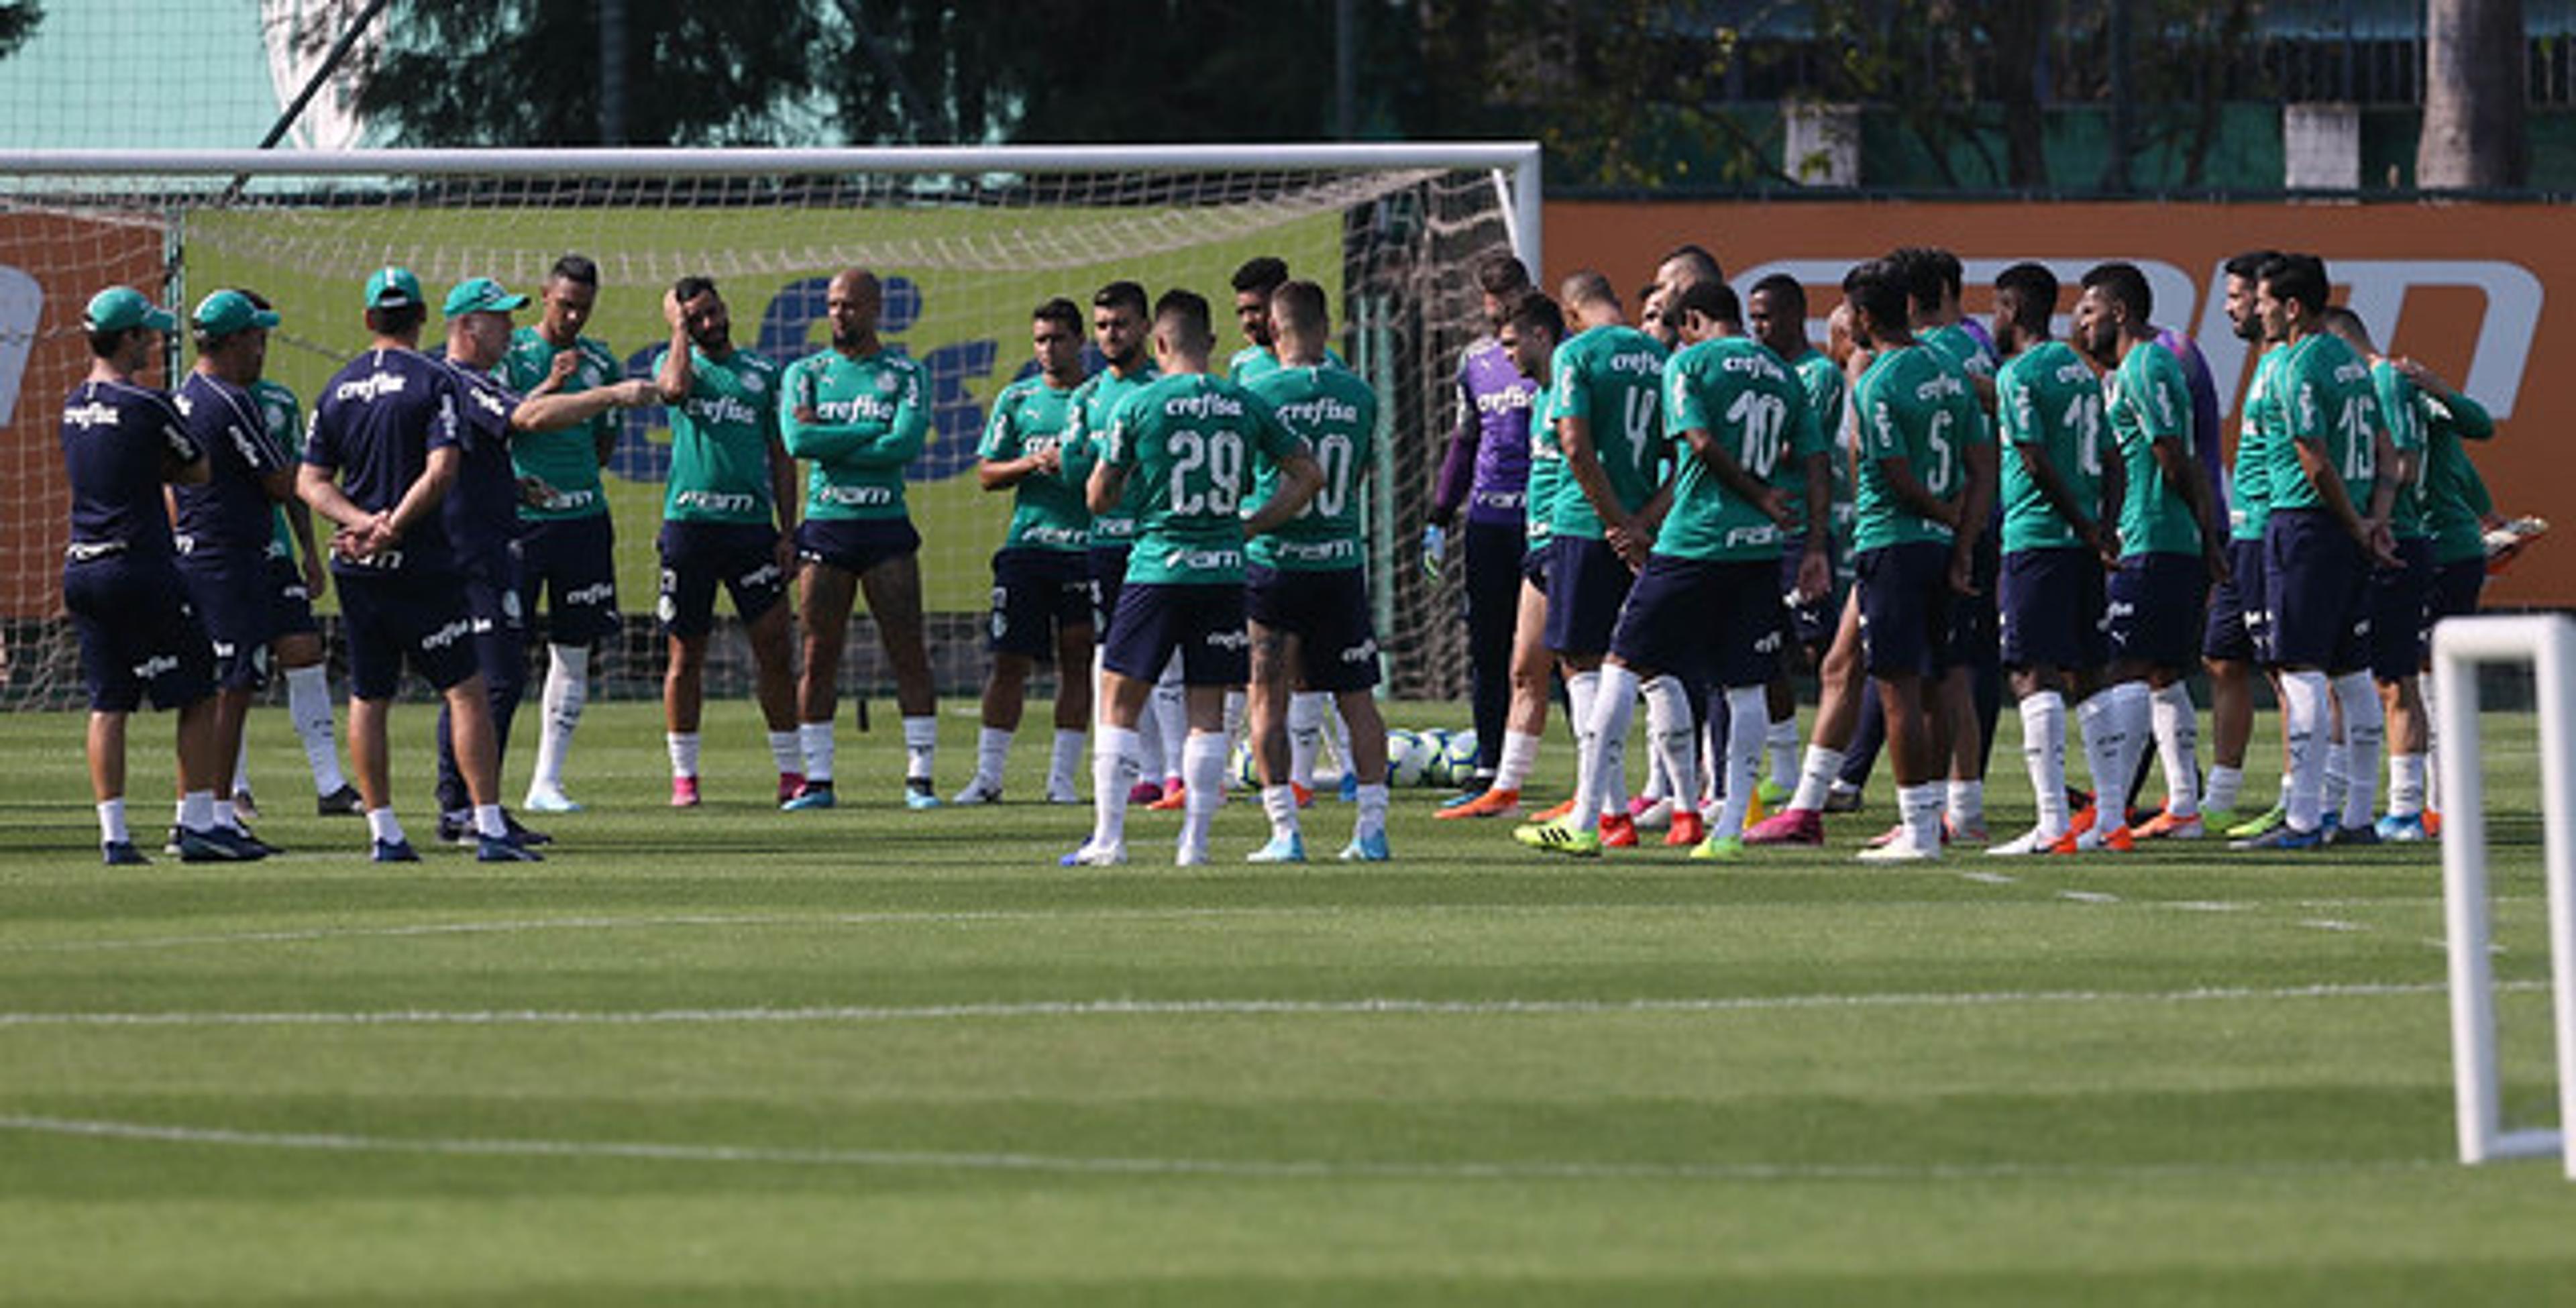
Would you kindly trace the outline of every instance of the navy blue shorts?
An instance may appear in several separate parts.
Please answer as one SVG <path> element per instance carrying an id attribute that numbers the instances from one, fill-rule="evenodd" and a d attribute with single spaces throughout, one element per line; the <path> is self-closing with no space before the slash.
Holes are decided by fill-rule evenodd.
<path id="1" fill-rule="evenodd" d="M 462 580 L 456 573 L 417 576 L 398 572 L 367 574 L 346 568 L 337 572 L 352 697 L 373 701 L 388 700 L 396 695 L 405 661 L 441 692 L 478 672 L 476 643 L 472 638 L 473 621 Z"/>
<path id="2" fill-rule="evenodd" d="M 1093 584 L 1093 628 L 1097 639 L 1105 643 L 1111 618 L 1117 610 L 1123 590 L 1132 544 L 1123 543 L 1113 546 L 1092 545 L 1087 553 L 1088 568 Z"/>
<path id="3" fill-rule="evenodd" d="M 687 639 L 702 636 L 712 629 L 714 596 L 720 582 L 729 593 L 740 618 L 749 625 L 785 599 L 785 578 L 776 559 L 777 531 L 766 523 L 665 522 L 656 541 L 662 564 L 656 617 L 666 634 Z"/>
<path id="4" fill-rule="evenodd" d="M 1651 554 L 1619 613 L 1608 651 L 1630 667 L 1675 674 L 1691 685 L 1733 688 L 1765 684 L 1777 673 L 1786 633 L 1776 560 L 1710 561 Z"/>
<path id="5" fill-rule="evenodd" d="M 1951 546 L 1937 542 L 1910 542 L 1857 552 L 1854 562 L 1864 667 L 1870 676 L 1882 678 L 1913 674 L 1929 677 L 1942 675 L 1952 662 L 1948 642 L 1952 627 L 1948 570 Z"/>
<path id="6" fill-rule="evenodd" d="M 552 644 L 590 645 L 614 636 L 619 629 L 612 518 L 603 513 L 586 517 L 521 521 L 512 549 L 517 559 L 517 594 L 522 619 L 535 615 L 542 600 L 547 612 L 547 638 Z"/>
<path id="7" fill-rule="evenodd" d="M 1990 526 L 1976 542 L 1971 563 L 1971 583 L 1976 593 L 1964 596 L 1952 593 L 1950 599 L 1950 631 L 1947 646 L 1951 666 L 2000 666 L 1999 606 L 1998 593 L 2000 566 L 1999 529 Z"/>
<path id="8" fill-rule="evenodd" d="M 1371 689 L 1379 682 L 1379 652 L 1364 568 L 1292 571 L 1254 565 L 1247 572 L 1246 611 L 1251 621 L 1298 638 L 1300 647 L 1297 684 L 1308 690 L 1338 693 Z"/>
<path id="9" fill-rule="evenodd" d="M 2105 623 L 2110 660 L 2116 662 L 2135 662 L 2162 669 L 2187 669 L 2195 665 L 2205 622 L 2207 567 L 2198 555 L 2159 552 L 2129 556 L 2107 577 Z"/>
<path id="10" fill-rule="evenodd" d="M 1086 556 L 1079 552 L 1020 547 L 999 549 L 991 558 L 993 584 L 986 647 L 991 652 L 1023 655 L 1044 664 L 1053 661 L 1058 634 L 1070 631 L 1092 632 L 1094 620 L 1094 585 Z"/>
<path id="11" fill-rule="evenodd" d="M 2436 568 L 2433 561 L 2433 544 L 2429 537 L 2396 540 L 2401 563 L 2397 569 L 2373 568 L 2368 586 L 2370 616 L 2369 663 L 2375 680 L 2396 683 L 2419 673 L 2425 661 Z"/>
<path id="12" fill-rule="evenodd" d="M 65 563 L 63 595 L 77 632 L 90 709 L 100 713 L 130 713 L 139 707 L 147 693 L 156 707 L 170 710 L 203 700 L 214 691 L 215 660 L 212 645 L 175 567 L 166 559 L 136 559 L 124 553 Z"/>
<path id="13" fill-rule="evenodd" d="M 2359 544 L 2322 509 L 2273 510 L 2266 527 L 2266 568 L 2274 662 L 2285 667 L 2314 667 L 2337 673 L 2359 670 L 2366 663 L 2368 616 L 2366 600 L 2367 560 Z"/>
<path id="14" fill-rule="evenodd" d="M 265 563 L 266 584 L 272 640 L 303 634 L 318 634 L 320 626 L 313 615 L 311 588 L 307 585 L 302 569 L 289 556 L 270 556 Z"/>
<path id="15" fill-rule="evenodd" d="M 1519 566 L 1521 577 L 1542 595 L 1547 593 L 1549 571 L 1553 553 L 1550 547 L 1553 537 L 1527 541 Z"/>
<path id="16" fill-rule="evenodd" d="M 1830 644 L 1837 630 L 1843 599 L 1842 588 L 1830 581 L 1825 593 L 1812 601 L 1801 602 L 1794 599 L 1800 566 L 1804 555 L 1805 539 L 1802 535 L 1791 540 L 1784 551 L 1778 570 L 1777 585 L 1790 637 L 1798 644 L 1810 648 L 1820 648 Z M 1828 541 L 1827 552 L 1829 572 L 1838 576 L 1841 569 L 1832 544 Z"/>
<path id="17" fill-rule="evenodd" d="M 862 575 L 885 561 L 917 554 L 922 539 L 908 518 L 882 519 L 806 519 L 796 526 L 797 557 L 808 563 L 818 563 Z"/>
<path id="18" fill-rule="evenodd" d="M 2431 621 L 2474 615 L 2478 611 L 2486 572 L 2483 557 L 2474 557 L 2437 564 L 2429 605 Z"/>
<path id="19" fill-rule="evenodd" d="M 1549 541 L 1547 611 L 1544 631 L 1546 647 L 1559 655 L 1596 656 L 1609 651 L 1610 639 L 1635 575 L 1605 540 L 1558 535 Z"/>
<path id="20" fill-rule="evenodd" d="M 2268 596 L 2263 542 L 2259 540 L 2237 539 L 2228 542 L 2229 578 L 2211 589 L 2201 651 L 2209 660 L 2269 663 Z"/>
<path id="21" fill-rule="evenodd" d="M 1102 667 L 1128 677 L 1149 682 L 1158 679 L 1177 648 L 1181 653 L 1185 686 L 1240 687 L 1249 680 L 1249 640 L 1245 626 L 1244 589 L 1239 583 L 1208 584 L 1140 583 L 1123 587 L 1104 639 Z"/>
<path id="22" fill-rule="evenodd" d="M 270 644 L 276 635 L 271 621 L 272 597 L 264 555 L 229 556 L 208 550 L 180 555 L 177 570 L 213 646 L 217 687 L 226 690 L 255 690 L 267 685 Z"/>
<path id="23" fill-rule="evenodd" d="M 2020 669 L 2045 668 L 2076 670 L 2101 668 L 2108 658 L 2103 625 L 2106 596 L 2105 572 L 2096 552 L 2086 547 L 2045 547 L 2017 551 L 2003 555 L 1998 581 L 2000 661 L 2004 667 Z"/>

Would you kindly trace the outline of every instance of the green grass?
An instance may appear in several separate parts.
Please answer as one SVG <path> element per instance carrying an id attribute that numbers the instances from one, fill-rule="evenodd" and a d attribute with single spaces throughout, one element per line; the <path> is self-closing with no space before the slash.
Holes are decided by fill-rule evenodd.
<path id="1" fill-rule="evenodd" d="M 1244 867 L 1261 821 L 1248 803 L 1219 816 L 1217 867 L 1170 868 L 1171 815 L 1136 818 L 1133 867 L 1059 870 L 1088 812 L 1028 804 L 912 815 L 895 806 L 898 742 L 844 733 L 841 810 L 775 814 L 755 720 L 738 704 L 710 715 L 707 809 L 672 814 L 652 706 L 595 706 L 574 755 L 574 788 L 593 810 L 553 821 L 559 851 L 545 865 L 487 870 L 451 850 L 399 871 L 366 865 L 359 823 L 316 820 L 281 713 L 254 723 L 254 775 L 287 856 L 251 867 L 98 868 L 73 716 L 0 716 L 0 745 L 20 778 L 0 808 L 0 1290 L 7 1304 L 970 1302 L 2379 1303 L 2562 1301 L 2576 1274 L 2565 1225 L 2576 1193 L 2551 1164 L 2453 1164 L 2439 873 L 2430 848 L 2260 859 L 2201 845 L 2116 858 L 1867 869 L 1848 856 L 1887 808 L 1836 825 L 1837 844 L 1714 872 L 1658 847 L 1583 865 L 1522 852 L 1499 824 L 1433 823 L 1428 790 L 1401 796 L 1392 866 Z M 2549 1118 L 2532 722 L 2500 715 L 2490 721 L 2509 1111 L 2524 1125 Z M 2011 740 L 1997 752 L 1995 829 L 2028 820 Z M 397 759 L 405 816 L 425 838 L 426 750 Z M 948 706 L 942 785 L 963 779 L 973 720 Z M 1349 810 L 1327 801 L 1308 813 L 1310 847 L 1338 848 Z M 166 718 L 137 731 L 136 776 L 161 775 Z M 1036 794 L 1043 745 L 1027 740 L 1011 785 Z M 430 715 L 410 704 L 394 727 L 417 743 Z M 1398 722 L 1453 724 L 1458 710 L 1413 708 Z"/>

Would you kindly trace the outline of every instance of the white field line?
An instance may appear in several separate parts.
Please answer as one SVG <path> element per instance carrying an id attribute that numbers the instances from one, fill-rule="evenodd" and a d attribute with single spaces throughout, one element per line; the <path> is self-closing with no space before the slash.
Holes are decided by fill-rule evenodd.
<path id="1" fill-rule="evenodd" d="M 1095 1175 L 1252 1179 L 1515 1180 L 1612 1181 L 1946 1181 L 2411 1171 L 2443 1166 L 2439 1159 L 2339 1160 L 2264 1164 L 2171 1163 L 2083 1165 L 2046 1163 L 1926 1164 L 1737 1163 L 1679 1164 L 1555 1161 L 1411 1162 L 1083 1156 L 1001 1152 L 842 1149 L 607 1141 L 395 1137 L 337 1133 L 269 1132 L 37 1116 L 0 1116 L 0 1131 L 148 1143 L 330 1152 L 773 1165 L 831 1168 L 900 1168 Z"/>
<path id="2" fill-rule="evenodd" d="M 2161 1004 L 2402 997 L 2446 994 L 2446 982 L 2333 984 L 2259 988 L 2202 988 L 2162 991 L 2061 990 L 1643 998 L 1628 1000 L 1542 999 L 1446 1000 L 1374 997 L 1334 1000 L 1197 999 L 1114 999 L 905 1005 L 702 1008 L 630 1010 L 484 1010 L 48 1012 L 0 1012 L 0 1028 L 499 1026 L 607 1026 L 850 1023 L 1108 1017 L 1303 1017 L 1708 1015 L 1767 1011 L 1995 1007 L 2017 1005 Z M 2545 982 L 2498 982 L 2498 991 L 2539 990 Z"/>
<path id="3" fill-rule="evenodd" d="M 1012 924 L 1032 922 L 1243 920 L 1419 914 L 1517 916 L 1565 913 L 1738 913 L 1753 909 L 1811 906 L 1906 911 L 2046 905 L 2046 900 L 1947 899 L 1767 905 L 1702 902 L 1600 902 L 1545 904 L 1284 905 L 1253 907 L 1188 907 L 1123 909 L 905 910 L 827 914 L 665 914 L 435 922 L 373 927 L 330 927 L 59 941 L 0 941 L 0 953 L 87 953 L 255 944 L 291 944 L 363 939 L 454 937 L 552 932 L 648 930 L 675 928 L 764 928 L 897 926 L 927 924 Z M 2138 907 L 2210 912 L 2280 907 L 2306 910 L 2365 907 L 2440 906 L 2439 896 L 2242 902 L 2123 900 Z M 2497 905 L 2544 902 L 2541 895 L 2497 895 L 2490 900 Z M 1985 874 L 1968 873 L 1962 878 L 1994 884 Z"/>

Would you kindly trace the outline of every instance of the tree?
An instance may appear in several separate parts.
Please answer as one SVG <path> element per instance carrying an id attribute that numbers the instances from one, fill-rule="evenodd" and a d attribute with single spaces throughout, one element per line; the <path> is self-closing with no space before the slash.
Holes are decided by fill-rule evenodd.
<path id="1" fill-rule="evenodd" d="M 372 56 L 355 69 L 357 113 L 389 129 L 396 142 L 418 146 L 552 146 L 596 144 L 600 135 L 599 21 L 596 0 L 399 0 L 387 14 Z M 628 34 L 625 65 L 627 140 L 637 144 L 706 145 L 772 143 L 788 129 L 794 93 L 811 84 L 818 59 L 832 54 L 810 3 L 712 4 L 699 0 L 625 0 Z M 358 0 L 332 0 L 339 13 L 307 28 L 305 40 L 327 46 L 363 6 Z"/>
<path id="2" fill-rule="evenodd" d="M 31 37 L 44 16 L 41 0 L 0 0 L 0 59 L 13 53 Z"/>
<path id="3" fill-rule="evenodd" d="M 2429 0 L 2426 11 L 2424 114 L 2418 143 L 2416 181 L 2423 189 L 2516 187 L 2525 181 L 2528 160 L 2524 129 L 2524 27 L 2521 0 Z"/>

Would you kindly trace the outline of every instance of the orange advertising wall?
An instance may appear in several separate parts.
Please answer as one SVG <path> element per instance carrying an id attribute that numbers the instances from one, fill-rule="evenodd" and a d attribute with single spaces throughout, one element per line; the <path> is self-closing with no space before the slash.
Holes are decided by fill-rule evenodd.
<path id="1" fill-rule="evenodd" d="M 1849 265 L 1901 245 L 1938 245 L 1956 251 L 1967 268 L 1967 309 L 1981 317 L 1991 312 L 1991 280 L 2003 267 L 2026 258 L 2046 263 L 2068 284 L 2093 263 L 2119 258 L 2142 266 L 2155 292 L 2157 322 L 2191 331 L 2208 360 L 2225 409 L 2228 450 L 2250 358 L 2223 314 L 2223 260 L 2244 249 L 2275 248 L 2313 252 L 2327 259 L 2341 301 L 2361 315 L 2384 351 L 2421 360 L 2486 406 L 2500 422 L 2497 440 L 2471 450 L 2503 514 L 2562 519 L 2572 535 L 2541 542 L 2487 588 L 2488 605 L 2576 607 L 2576 456 L 2556 445 L 2576 420 L 2576 209 L 2541 206 L 2414 206 L 2154 204 L 1710 203 L 1555 202 L 1545 208 L 1546 286 L 1577 268 L 1600 269 L 1626 294 L 1651 278 L 1653 259 L 1676 245 L 1694 241 L 1716 254 L 1739 292 L 1773 272 L 1790 272 L 1807 284 L 1816 339 Z"/>
<path id="2" fill-rule="evenodd" d="M 70 532 L 58 429 L 63 398 L 87 373 L 90 358 L 80 324 L 88 296 L 110 284 L 127 283 L 157 297 L 163 266 L 163 233 L 159 224 L 46 214 L 0 212 L 0 617 L 43 617 L 60 613 L 61 554 Z M 146 378 L 158 385 L 167 381 L 157 369 Z"/>

